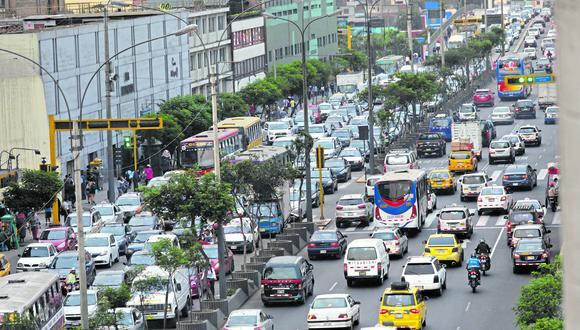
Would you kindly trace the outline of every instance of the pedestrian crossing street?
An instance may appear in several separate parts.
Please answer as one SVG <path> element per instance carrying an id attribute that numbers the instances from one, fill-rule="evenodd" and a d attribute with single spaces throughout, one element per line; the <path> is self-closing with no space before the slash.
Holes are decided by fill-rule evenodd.
<path id="1" fill-rule="evenodd" d="M 496 214 L 486 215 L 485 214 L 480 216 L 474 215 L 473 220 L 475 230 L 482 229 L 490 229 L 497 228 L 499 229 L 505 225 L 507 220 L 503 215 Z M 368 227 L 351 226 L 340 230 L 343 232 L 369 233 L 375 231 L 375 225 L 373 221 Z M 548 211 L 547 219 L 545 221 L 546 226 L 561 226 L 561 212 L 552 213 L 551 211 Z M 427 216 L 423 229 L 430 229 L 435 230 L 437 227 L 437 210 L 434 211 Z"/>

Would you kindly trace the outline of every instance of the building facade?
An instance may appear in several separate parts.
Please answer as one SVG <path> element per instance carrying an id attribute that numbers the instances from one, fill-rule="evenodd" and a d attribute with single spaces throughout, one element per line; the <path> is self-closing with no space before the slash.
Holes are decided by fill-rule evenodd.
<path id="1" fill-rule="evenodd" d="M 318 19 L 323 16 L 333 13 L 336 9 L 335 0 L 314 0 L 306 2 L 297 2 L 290 0 L 272 0 L 265 3 L 265 10 L 274 16 L 295 22 L 298 27 L 283 20 L 270 18 L 266 20 L 266 46 L 268 70 L 272 72 L 276 65 L 289 63 L 301 59 L 301 30 L 305 30 L 306 50 L 307 59 L 316 59 L 325 60 L 338 53 L 337 20 L 335 16 Z M 315 23 L 309 23 L 316 19 Z"/>
<path id="2" fill-rule="evenodd" d="M 266 66 L 265 33 L 264 19 L 261 15 L 260 16 L 245 17 L 237 19 L 231 22 L 232 55 L 234 68 L 233 81 L 234 91 L 238 91 L 252 82 L 265 77 Z"/>
<path id="3" fill-rule="evenodd" d="M 0 43 L 10 50 L 19 53 L 25 52 L 35 58 L 57 81 L 65 96 L 60 93 L 55 82 L 45 73 L 36 69 L 29 73 L 31 65 L 23 60 L 12 64 L 9 70 L 0 69 L 0 80 L 5 88 L 0 109 L 0 115 L 25 123 L 29 114 L 35 113 L 34 121 L 40 120 L 39 129 L 21 131 L 18 124 L 7 128 L 3 135 L 12 136 L 9 140 L 0 139 L 0 149 L 6 149 L 19 144 L 34 148 L 31 144 L 38 143 L 46 145 L 48 130 L 47 116 L 53 114 L 57 119 L 80 118 L 105 118 L 105 75 L 100 68 L 104 61 L 104 30 L 102 22 L 85 24 L 59 26 L 17 34 L 0 35 Z M 184 24 L 170 16 L 161 14 L 132 16 L 128 14 L 112 15 L 109 24 L 109 43 L 111 56 L 125 49 L 131 48 L 112 59 L 114 85 L 111 101 L 113 118 L 138 117 L 157 110 L 157 104 L 172 97 L 190 93 L 191 83 L 189 65 L 189 48 L 187 36 L 170 36 L 129 48 L 139 43 L 169 34 L 182 28 Z M 96 158 L 106 161 L 106 133 L 83 132 L 82 166 Z M 72 173 L 72 157 L 68 133 L 57 133 L 57 152 L 61 173 Z M 31 99 L 24 97 L 17 82 L 26 77 L 31 83 L 28 92 L 31 97 L 39 98 L 31 109 Z M 118 146 L 122 145 L 124 135 L 130 135 L 130 132 L 114 132 L 113 143 Z M 10 74 L 13 70 L 22 71 L 26 75 Z M 184 20 L 188 17 L 187 13 L 178 13 Z M 73 20 L 59 15 L 59 19 Z M 0 60 L 5 66 L 6 61 Z"/>

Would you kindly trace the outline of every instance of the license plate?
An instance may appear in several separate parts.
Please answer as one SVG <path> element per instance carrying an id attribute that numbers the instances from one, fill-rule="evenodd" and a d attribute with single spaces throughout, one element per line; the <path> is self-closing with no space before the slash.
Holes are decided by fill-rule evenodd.
<path id="1" fill-rule="evenodd" d="M 324 250 L 320 250 L 321 255 L 322 254 L 324 254 L 328 251 Z"/>
<path id="2" fill-rule="evenodd" d="M 403 314 L 401 313 L 396 313 L 395 316 L 396 319 L 402 319 L 403 318 Z"/>
<path id="3" fill-rule="evenodd" d="M 366 276 L 367 272 L 366 270 L 364 271 L 358 271 L 360 277 L 361 276 Z"/>
<path id="4" fill-rule="evenodd" d="M 513 183 L 513 186 L 518 186 L 520 184 L 518 183 Z"/>
<path id="5" fill-rule="evenodd" d="M 527 256 L 527 258 L 525 259 L 529 260 L 533 260 L 536 258 L 533 256 Z"/>
<path id="6" fill-rule="evenodd" d="M 285 290 L 283 289 L 279 289 L 275 291 L 279 294 L 284 294 Z"/>
<path id="7" fill-rule="evenodd" d="M 346 213 L 346 216 L 352 216 L 355 214 L 353 213 Z"/>
<path id="8" fill-rule="evenodd" d="M 237 249 L 237 246 L 233 245 L 229 247 L 231 248 L 229 249 Z"/>
<path id="9" fill-rule="evenodd" d="M 146 315 L 146 319 L 149 320 L 153 320 L 154 319 L 154 315 Z"/>
<path id="10" fill-rule="evenodd" d="M 495 202 L 495 199 L 494 198 L 490 198 L 489 197 L 488 202 Z"/>
<path id="11" fill-rule="evenodd" d="M 260 227 L 260 232 L 265 232 L 266 230 L 267 229 L 261 228 Z"/>
<path id="12" fill-rule="evenodd" d="M 438 250 L 438 253 L 442 254 L 447 252 L 445 251 L 447 250 Z"/>

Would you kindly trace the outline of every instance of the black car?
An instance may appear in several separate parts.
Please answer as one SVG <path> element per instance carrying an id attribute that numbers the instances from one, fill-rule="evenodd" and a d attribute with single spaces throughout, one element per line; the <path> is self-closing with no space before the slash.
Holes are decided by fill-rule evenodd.
<path id="1" fill-rule="evenodd" d="M 347 246 L 346 235 L 343 235 L 340 231 L 334 230 L 319 230 L 313 233 L 307 246 L 308 256 L 310 260 L 320 257 L 332 256 L 339 260 L 346 250 Z"/>
<path id="2" fill-rule="evenodd" d="M 442 136 L 438 133 L 425 133 L 419 135 L 416 143 L 416 147 L 418 158 L 426 155 L 435 155 L 441 157 L 446 154 L 446 143 Z"/>
<path id="3" fill-rule="evenodd" d="M 482 133 L 482 143 L 484 147 L 489 147 L 490 142 L 494 139 L 496 138 L 497 134 L 495 126 L 491 120 L 487 119 L 485 120 L 480 120 L 480 125 Z"/>
<path id="4" fill-rule="evenodd" d="M 351 179 L 352 174 L 351 173 L 351 167 L 348 162 L 343 158 L 335 157 L 337 158 L 329 158 L 324 161 L 324 166 L 330 169 L 333 175 L 335 175 L 339 182 L 346 182 Z"/>
<path id="5" fill-rule="evenodd" d="M 518 242 L 512 252 L 513 268 L 513 272 L 516 273 L 522 268 L 536 268 L 542 264 L 550 264 L 550 249 L 552 245 L 539 238 L 533 238 L 531 239 L 523 239 Z"/>
<path id="6" fill-rule="evenodd" d="M 155 215 L 140 215 L 140 214 L 131 218 L 128 224 L 132 230 L 137 233 L 143 231 L 148 231 L 158 229 L 160 225 L 160 219 Z"/>
<path id="7" fill-rule="evenodd" d="M 323 188 L 325 193 L 330 194 L 334 194 L 334 192 L 338 190 L 338 181 L 336 176 L 330 168 L 324 168 L 320 171 L 319 169 L 311 169 L 311 179 L 317 179 L 322 178 L 322 182 Z"/>
<path id="8" fill-rule="evenodd" d="M 521 164 L 517 164 L 508 166 L 504 172 L 502 183 L 503 187 L 518 188 L 527 188 L 530 190 L 537 186 L 537 171 L 529 165 Z"/>
<path id="9" fill-rule="evenodd" d="M 128 245 L 126 257 L 129 259 L 135 253 L 143 250 L 143 247 L 148 238 L 153 235 L 160 235 L 164 233 L 162 230 L 145 230 L 147 231 L 142 231 L 138 232 L 132 242 Z"/>
<path id="10" fill-rule="evenodd" d="M 536 117 L 536 113 L 534 101 L 533 101 L 529 99 L 525 99 L 521 100 L 517 100 L 512 106 L 513 110 L 514 108 L 515 119 L 525 118 L 526 117 L 535 119 Z"/>
<path id="11" fill-rule="evenodd" d="M 306 301 L 308 296 L 312 296 L 314 289 L 314 267 L 304 258 L 300 256 L 277 256 L 270 259 L 265 266 L 262 274 L 261 287 L 261 299 L 264 305 L 268 306 L 273 303 L 278 302 L 297 302 L 303 305 Z"/>
<path id="12" fill-rule="evenodd" d="M 368 162 L 370 157 L 370 149 L 368 140 L 356 139 L 355 139 L 351 141 L 350 147 L 353 147 L 359 149 L 359 150 L 364 157 L 366 162 Z"/>

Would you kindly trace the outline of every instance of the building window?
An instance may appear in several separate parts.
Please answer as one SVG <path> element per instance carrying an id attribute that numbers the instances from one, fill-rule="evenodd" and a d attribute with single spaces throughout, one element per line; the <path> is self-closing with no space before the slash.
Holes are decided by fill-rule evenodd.
<path id="1" fill-rule="evenodd" d="M 216 17 L 210 17 L 209 20 L 209 30 L 210 34 L 211 32 L 215 32 L 216 26 Z"/>
<path id="2" fill-rule="evenodd" d="M 207 18 L 203 17 L 205 18 L 202 18 L 202 34 L 205 34 L 207 30 Z"/>
<path id="3" fill-rule="evenodd" d="M 272 51 L 268 51 L 268 61 L 271 62 L 272 62 Z"/>
<path id="4" fill-rule="evenodd" d="M 190 71 L 192 71 L 196 69 L 196 64 L 197 64 L 195 60 L 195 54 L 191 54 L 190 57 L 189 62 L 190 60 Z"/>
<path id="5" fill-rule="evenodd" d="M 221 62 L 225 62 L 226 60 L 226 56 L 225 47 L 223 47 L 219 49 L 219 61 Z"/>
<path id="6" fill-rule="evenodd" d="M 225 26 L 225 16 L 221 15 L 218 18 L 218 30 L 224 30 Z"/>

